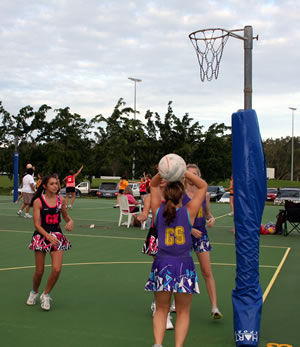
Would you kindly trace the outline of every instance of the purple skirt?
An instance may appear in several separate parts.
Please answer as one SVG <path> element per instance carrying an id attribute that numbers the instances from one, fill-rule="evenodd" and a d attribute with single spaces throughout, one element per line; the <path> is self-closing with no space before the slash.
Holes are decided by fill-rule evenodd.
<path id="1" fill-rule="evenodd" d="M 60 250 L 67 250 L 71 248 L 71 245 L 69 241 L 62 232 L 51 232 L 51 235 L 55 236 L 60 242 L 60 244 L 56 246 L 52 245 L 45 237 L 40 234 L 36 232 L 35 232 L 32 238 L 31 242 L 29 246 L 30 249 L 36 251 L 50 252 Z"/>
<path id="2" fill-rule="evenodd" d="M 150 276 L 145 286 L 145 290 L 148 291 L 158 292 L 163 291 L 178 293 L 199 294 L 200 292 L 198 283 L 198 279 L 193 260 L 192 256 L 182 257 L 176 257 L 168 256 L 164 257 L 156 256 L 152 266 Z"/>
<path id="3" fill-rule="evenodd" d="M 195 252 L 207 252 L 211 251 L 211 247 L 212 248 L 208 238 L 207 234 L 205 234 L 199 238 L 195 238 L 192 234 L 192 242 L 193 248 Z"/>

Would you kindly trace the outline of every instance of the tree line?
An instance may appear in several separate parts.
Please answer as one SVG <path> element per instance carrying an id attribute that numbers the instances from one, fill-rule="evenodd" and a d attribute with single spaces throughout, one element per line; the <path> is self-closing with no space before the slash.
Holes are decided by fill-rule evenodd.
<path id="1" fill-rule="evenodd" d="M 0 134 L 0 162 L 1 172 L 7 172 L 11 177 L 13 173 L 13 155 L 16 150 L 19 154 L 19 173 L 21 177 L 27 163 L 31 163 L 36 167 L 36 171 L 43 174 L 52 173 L 58 173 L 60 177 L 64 177 L 70 169 L 77 170 L 80 166 L 84 165 L 83 175 L 90 179 L 104 175 L 120 176 L 125 174 L 131 179 L 133 160 L 135 164 L 135 178 L 141 177 L 144 172 L 154 174 L 156 170 L 156 165 L 162 156 L 168 153 L 176 153 L 184 158 L 187 163 L 196 163 L 200 168 L 203 176 L 210 184 L 230 178 L 232 170 L 231 142 L 231 128 L 222 123 L 214 123 L 204 132 L 203 127 L 198 121 L 194 122 L 187 112 L 180 118 L 174 114 L 171 100 L 168 104 L 167 110 L 162 118 L 157 112 L 147 110 L 142 120 L 140 116 L 134 119 L 134 110 L 126 105 L 125 101 L 121 97 L 117 102 L 110 116 L 105 117 L 100 113 L 89 120 L 76 113 L 72 113 L 68 107 L 53 110 L 49 105 L 42 105 L 36 111 L 30 105 L 20 109 L 17 115 L 13 115 L 6 111 L 0 100 L 0 115 L 1 119 Z M 291 138 L 269 140 L 263 141 L 268 167 L 275 167 L 276 177 L 283 179 L 289 178 L 289 168 L 290 160 L 289 155 Z M 294 147 L 295 178 L 300 176 L 299 160 L 300 156 L 300 138 L 295 138 Z M 51 109 L 51 120 L 46 120 Z"/>

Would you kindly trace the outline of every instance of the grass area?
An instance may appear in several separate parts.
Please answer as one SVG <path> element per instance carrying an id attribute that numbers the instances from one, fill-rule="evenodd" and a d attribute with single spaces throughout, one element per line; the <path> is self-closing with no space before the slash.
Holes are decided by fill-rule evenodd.
<path id="1" fill-rule="evenodd" d="M 268 182 L 268 188 L 278 188 L 291 187 L 300 188 L 300 182 L 298 181 L 283 180 L 269 179 Z"/>
<path id="2" fill-rule="evenodd" d="M 6 175 L 0 175 L 0 189 L 3 188 L 8 188 L 12 189 L 13 187 L 13 178 L 12 180 Z"/>

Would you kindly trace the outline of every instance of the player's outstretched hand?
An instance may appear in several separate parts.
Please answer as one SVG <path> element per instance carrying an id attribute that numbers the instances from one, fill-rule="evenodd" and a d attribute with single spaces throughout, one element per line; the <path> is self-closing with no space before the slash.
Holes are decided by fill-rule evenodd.
<path id="1" fill-rule="evenodd" d="M 67 231 L 72 231 L 73 229 L 73 224 L 74 224 L 72 219 L 71 218 L 67 224 L 66 222 L 65 229 Z"/>
<path id="2" fill-rule="evenodd" d="M 215 219 L 216 218 L 212 217 L 211 218 L 207 220 L 207 227 L 213 227 L 215 223 Z"/>

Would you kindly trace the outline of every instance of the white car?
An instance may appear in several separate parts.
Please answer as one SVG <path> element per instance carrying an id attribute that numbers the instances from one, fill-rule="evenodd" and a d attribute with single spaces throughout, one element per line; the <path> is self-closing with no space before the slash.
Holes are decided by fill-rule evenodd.
<path id="1" fill-rule="evenodd" d="M 129 186 L 132 190 L 134 198 L 135 197 L 140 197 L 140 184 L 138 183 L 129 183 Z"/>
<path id="2" fill-rule="evenodd" d="M 277 205 L 284 205 L 285 203 L 285 201 L 291 201 L 296 203 L 300 203 L 300 189 L 298 188 L 280 188 L 280 189 L 274 201 L 274 204 Z"/>
<path id="3" fill-rule="evenodd" d="M 222 196 L 217 202 L 220 203 L 230 203 L 230 194 L 229 192 L 225 192 Z"/>

